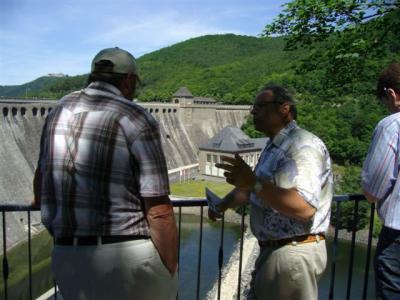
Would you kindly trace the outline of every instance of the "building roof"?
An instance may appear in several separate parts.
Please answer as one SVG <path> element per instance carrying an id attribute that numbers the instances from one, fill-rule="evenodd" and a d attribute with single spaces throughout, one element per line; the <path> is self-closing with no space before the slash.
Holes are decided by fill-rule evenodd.
<path id="1" fill-rule="evenodd" d="M 241 130 L 237 127 L 232 126 L 228 126 L 224 128 L 208 141 L 204 144 L 199 147 L 200 150 L 206 150 L 218 152 L 227 152 L 231 153 L 242 152 L 249 152 L 261 150 L 265 147 L 268 138 L 258 138 L 254 139 L 250 138 Z"/>
<path id="2" fill-rule="evenodd" d="M 193 94 L 191 93 L 187 87 L 180 87 L 173 95 L 173 97 L 178 97 L 193 98 Z"/>

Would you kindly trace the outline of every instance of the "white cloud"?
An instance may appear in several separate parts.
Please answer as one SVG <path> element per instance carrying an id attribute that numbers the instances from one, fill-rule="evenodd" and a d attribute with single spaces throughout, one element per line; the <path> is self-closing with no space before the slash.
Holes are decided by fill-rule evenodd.
<path id="1" fill-rule="evenodd" d="M 201 21 L 194 18 L 185 18 L 180 12 L 169 10 L 156 15 L 152 14 L 140 16 L 140 20 L 127 18 L 124 20 L 119 19 L 118 22 L 114 22 L 108 23 L 109 29 L 94 36 L 84 42 L 91 44 L 94 43 L 107 47 L 108 46 L 126 45 L 131 49 L 135 49 L 137 56 L 147 52 L 156 50 L 163 47 L 191 38 L 208 34 L 226 33 L 230 32 L 240 34 L 241 32 L 231 29 L 212 25 L 205 20 Z"/>

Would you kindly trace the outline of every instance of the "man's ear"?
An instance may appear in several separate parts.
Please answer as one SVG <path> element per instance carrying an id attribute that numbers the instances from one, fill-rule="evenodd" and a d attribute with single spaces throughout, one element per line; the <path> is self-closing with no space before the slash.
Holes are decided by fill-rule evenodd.
<path id="1" fill-rule="evenodd" d="M 286 102 L 282 104 L 281 104 L 279 108 L 279 111 L 282 116 L 287 117 L 290 112 L 290 104 Z"/>
<path id="2" fill-rule="evenodd" d="M 134 93 L 136 89 L 136 76 L 133 74 L 130 73 L 126 75 L 122 81 L 120 87 L 120 89 L 122 93 L 127 99 L 132 100 L 133 98 Z"/>
<path id="3" fill-rule="evenodd" d="M 385 97 L 388 109 L 391 113 L 397 112 L 400 111 L 400 93 L 391 88 L 387 88 L 389 89 L 386 89 L 386 97 Z"/>
<path id="4" fill-rule="evenodd" d="M 394 107 L 400 107 L 400 93 L 395 91 L 394 89 L 390 88 L 388 89 L 387 90 L 387 98 L 393 103 Z"/>

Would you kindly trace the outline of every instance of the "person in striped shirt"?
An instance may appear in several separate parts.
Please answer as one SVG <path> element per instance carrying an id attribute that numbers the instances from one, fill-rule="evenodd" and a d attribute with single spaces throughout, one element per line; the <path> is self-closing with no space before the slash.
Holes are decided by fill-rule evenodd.
<path id="1" fill-rule="evenodd" d="M 400 163 L 400 63 L 394 62 L 382 71 L 379 77 L 377 87 L 377 95 L 381 102 L 388 108 L 390 115 L 381 120 L 376 127 L 373 133 L 372 140 L 362 171 L 362 186 L 363 192 L 368 201 L 377 203 L 377 208 L 378 214 L 383 223 L 382 229 L 380 233 L 374 262 L 376 283 L 376 295 L 378 299 L 400 299 L 400 179 L 399 175 Z"/>
<path id="2" fill-rule="evenodd" d="M 132 102 L 139 76 L 138 67 L 134 58 L 129 52 L 116 47 L 102 50 L 94 57 L 87 87 L 64 96 L 47 117 L 42 133 L 39 159 L 34 181 L 35 205 L 41 206 L 42 222 L 54 238 L 55 244 L 52 256 L 52 270 L 64 300 L 90 299 L 94 300 L 111 299 L 170 300 L 175 299 L 177 290 L 177 230 L 169 194 L 169 180 L 164 154 L 162 150 L 158 122 L 142 107 Z"/>

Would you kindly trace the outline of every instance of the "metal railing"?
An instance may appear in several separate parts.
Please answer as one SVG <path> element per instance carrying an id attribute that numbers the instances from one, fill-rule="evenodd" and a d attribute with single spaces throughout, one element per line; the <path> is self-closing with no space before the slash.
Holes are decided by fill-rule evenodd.
<path id="1" fill-rule="evenodd" d="M 3 265 L 4 299 L 8 299 L 8 291 L 9 263 L 7 257 L 7 247 L 6 212 L 27 212 L 28 220 L 28 246 L 29 276 L 29 299 L 33 299 L 32 274 L 31 224 L 31 212 L 39 210 L 26 205 L 0 205 L 0 210 L 2 214 L 3 254 Z M 349 257 L 350 255 L 347 277 L 346 299 L 351 299 L 351 294 L 356 238 L 357 227 L 359 216 L 359 202 L 366 199 L 361 195 L 340 195 L 333 198 L 337 210 L 332 212 L 332 216 L 335 216 L 336 222 L 341 219 L 341 208 L 344 202 L 352 201 L 354 203 L 353 210 L 353 216 L 351 230 L 351 243 Z M 189 207 L 199 207 L 200 212 L 199 229 L 198 257 L 197 266 L 196 299 L 200 299 L 200 294 L 202 259 L 203 225 L 204 206 L 208 206 L 206 199 L 192 199 L 190 200 L 177 200 L 173 201 L 173 205 L 178 208 L 178 225 L 179 243 L 178 258 L 180 258 L 180 251 L 182 220 L 182 208 Z M 373 226 L 375 210 L 375 205 L 371 204 L 370 211 L 366 261 L 365 263 L 362 299 L 367 299 L 368 282 L 371 256 Z M 333 300 L 335 290 L 336 266 L 339 226 L 336 226 L 334 233 L 332 250 L 332 258 L 330 279 L 329 294 L 328 298 Z M 220 242 L 218 254 L 218 274 L 217 299 L 221 298 L 221 283 L 224 253 L 224 242 L 225 220 L 223 215 L 220 225 Z M 241 227 L 239 255 L 239 267 L 236 298 L 240 300 L 241 294 L 243 245 L 244 241 L 245 221 L 245 208 L 241 207 Z M 54 283 L 54 298 L 57 299 L 57 290 Z M 177 299 L 180 297 L 178 293 Z"/>

